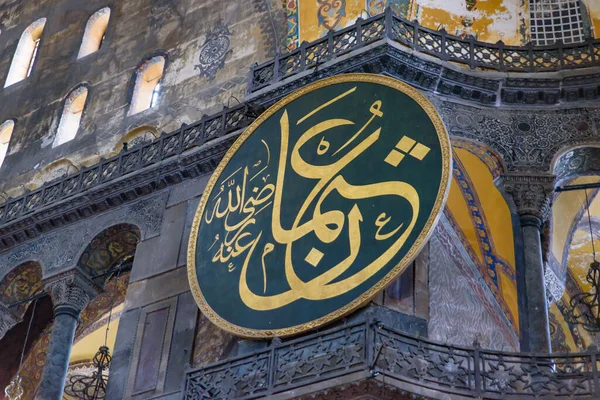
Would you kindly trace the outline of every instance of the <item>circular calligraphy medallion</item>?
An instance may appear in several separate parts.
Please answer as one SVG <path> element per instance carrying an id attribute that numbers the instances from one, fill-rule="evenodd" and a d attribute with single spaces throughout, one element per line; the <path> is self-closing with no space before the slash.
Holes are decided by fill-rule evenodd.
<path id="1" fill-rule="evenodd" d="M 201 200 L 193 222 L 188 249 L 188 276 L 193 295 L 204 314 L 222 329 L 246 337 L 268 337 L 292 335 L 330 322 L 363 305 L 398 276 L 418 253 L 432 231 L 441 211 L 448 191 L 451 173 L 451 153 L 448 135 L 439 116 L 429 101 L 414 88 L 389 77 L 365 74 L 347 74 L 322 80 L 302 88 L 274 105 L 252 123 L 231 147 L 210 179 Z"/>

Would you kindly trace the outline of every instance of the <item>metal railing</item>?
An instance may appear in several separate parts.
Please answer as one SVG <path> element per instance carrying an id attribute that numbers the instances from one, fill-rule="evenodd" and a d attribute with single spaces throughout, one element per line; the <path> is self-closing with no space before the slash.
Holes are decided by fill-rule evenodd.
<path id="1" fill-rule="evenodd" d="M 566 45 L 560 43 L 546 47 L 517 47 L 479 42 L 472 39 L 462 39 L 448 34 L 444 31 L 434 31 L 394 15 L 389 7 L 385 12 L 365 20 L 359 19 L 354 25 L 338 31 L 330 31 L 327 36 L 311 43 L 303 43 L 300 48 L 289 53 L 277 55 L 274 60 L 251 68 L 249 90 L 255 91 L 348 52 L 378 41 L 388 38 L 420 52 L 432 55 L 446 61 L 454 61 L 474 68 L 479 67 L 503 71 L 550 71 L 568 68 L 580 68 L 600 65 L 600 39 L 578 44 Z M 32 213 L 55 202 L 68 198 L 181 153 L 188 149 L 199 146 L 217 137 L 247 126 L 254 119 L 245 103 L 233 108 L 224 108 L 222 112 L 206 117 L 192 125 L 187 125 L 154 141 L 123 152 L 118 155 L 101 161 L 76 173 L 45 184 L 39 189 L 27 192 L 22 196 L 8 199 L 0 208 L 0 225 Z"/>
<path id="2" fill-rule="evenodd" d="M 269 347 L 251 354 L 222 361 L 187 371 L 185 382 L 185 400 L 212 399 L 250 399 L 267 396 L 361 371 L 372 378 L 379 375 L 403 382 L 404 388 L 421 387 L 443 394 L 452 394 L 475 398 L 508 399 L 512 398 L 577 399 L 600 399 L 600 389 L 598 369 L 598 351 L 594 348 L 587 352 L 575 354 L 542 354 L 514 353 L 484 350 L 478 347 L 465 347 L 448 345 L 403 333 L 378 324 L 364 322 L 337 328 Z"/>
<path id="3" fill-rule="evenodd" d="M 531 72 L 542 72 L 600 66 L 600 39 L 595 39 L 580 43 L 566 44 L 559 42 L 551 46 L 535 47 L 530 43 L 525 46 L 507 46 L 501 41 L 494 44 L 477 41 L 472 37 L 465 39 L 448 34 L 445 30 L 436 31 L 419 25 L 417 21 L 412 22 L 393 14 L 392 9 L 388 7 L 384 13 L 364 20 L 359 18 L 355 24 L 338 31 L 329 31 L 326 36 L 310 43 L 303 42 L 299 48 L 287 53 L 279 54 L 272 60 L 252 67 L 249 91 L 253 92 L 300 72 L 309 69 L 346 53 L 387 38 L 418 52 L 427 54 L 445 61 L 451 61 L 473 68 L 479 68 L 500 71 Z"/>
<path id="4" fill-rule="evenodd" d="M 137 146 L 128 150 L 121 151 L 117 156 L 102 160 L 93 166 L 83 168 L 78 172 L 45 184 L 39 189 L 28 192 L 19 197 L 8 199 L 0 208 L 0 224 L 5 223 L 34 212 L 53 203 L 73 196 L 138 170 L 158 163 L 166 159 L 180 154 L 184 151 L 199 146 L 224 135 L 247 126 L 256 117 L 245 103 L 232 108 L 225 107 L 221 112 L 210 116 L 205 116 L 200 120 L 190 125 L 183 125 L 176 131 L 166 134 L 151 142 Z"/>

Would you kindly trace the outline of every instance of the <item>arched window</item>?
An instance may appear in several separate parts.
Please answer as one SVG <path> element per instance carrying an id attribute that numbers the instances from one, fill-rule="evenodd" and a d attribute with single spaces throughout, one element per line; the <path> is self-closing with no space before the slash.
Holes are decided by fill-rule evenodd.
<path id="1" fill-rule="evenodd" d="M 162 77 L 166 59 L 162 56 L 156 56 L 144 62 L 136 71 L 135 84 L 132 97 L 129 115 L 135 114 L 156 105 L 160 95 L 160 82 Z"/>
<path id="2" fill-rule="evenodd" d="M 41 36 L 46 22 L 46 18 L 41 18 L 29 25 L 22 34 L 16 49 L 9 71 L 4 87 L 7 87 L 28 77 L 31 73 L 36 57 Z"/>
<path id="3" fill-rule="evenodd" d="M 110 8 L 106 7 L 95 12 L 89 19 L 85 29 L 81 46 L 78 55 L 78 59 L 88 55 L 99 50 L 102 44 L 110 18 Z"/>
<path id="4" fill-rule="evenodd" d="M 75 137 L 79 128 L 80 122 L 87 98 L 88 91 L 85 86 L 79 86 L 70 93 L 66 98 L 59 125 L 57 134 L 54 140 L 53 147 L 55 147 L 71 140 Z"/>
<path id="5" fill-rule="evenodd" d="M 13 132 L 14 126 L 14 120 L 8 120 L 0 125 L 0 167 L 3 162 L 7 152 L 11 136 Z"/>

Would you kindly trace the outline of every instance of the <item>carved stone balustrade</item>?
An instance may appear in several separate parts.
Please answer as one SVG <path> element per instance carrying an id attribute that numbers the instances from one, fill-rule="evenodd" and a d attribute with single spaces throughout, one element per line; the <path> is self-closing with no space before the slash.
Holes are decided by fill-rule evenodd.
<path id="1" fill-rule="evenodd" d="M 450 61 L 470 67 L 507 72 L 544 72 L 600 66 L 600 39 L 594 39 L 583 43 L 565 44 L 558 42 L 552 46 L 536 47 L 530 44 L 524 47 L 508 46 L 501 42 L 494 44 L 478 41 L 473 38 L 465 39 L 449 34 L 444 30 L 437 31 L 420 26 L 417 21 L 412 22 L 393 14 L 392 10 L 388 7 L 385 12 L 365 20 L 359 19 L 355 24 L 334 32 L 330 31 L 328 35 L 310 43 L 304 42 L 299 48 L 284 54 L 278 54 L 275 59 L 253 67 L 249 89 L 252 92 L 328 61 L 336 57 L 382 40 L 387 39 L 420 53 L 435 57 L 443 61 Z"/>
<path id="2" fill-rule="evenodd" d="M 441 343 L 399 332 L 376 323 L 360 322 L 278 344 L 244 356 L 229 359 L 187 371 L 185 383 L 185 399 L 251 399 L 278 394 L 277 398 L 311 398 L 320 392 L 333 393 L 354 383 L 358 387 L 369 388 L 365 381 L 388 386 L 403 393 L 418 393 L 411 398 L 446 398 L 451 395 L 473 398 L 506 399 L 540 398 L 549 399 L 600 399 L 600 386 L 597 360 L 600 354 L 596 348 L 591 348 L 588 352 L 576 354 L 544 354 L 514 353 L 484 350 L 478 347 L 461 347 Z M 359 394 L 356 388 L 351 391 L 353 395 Z M 316 398 L 328 398 L 324 395 Z"/>

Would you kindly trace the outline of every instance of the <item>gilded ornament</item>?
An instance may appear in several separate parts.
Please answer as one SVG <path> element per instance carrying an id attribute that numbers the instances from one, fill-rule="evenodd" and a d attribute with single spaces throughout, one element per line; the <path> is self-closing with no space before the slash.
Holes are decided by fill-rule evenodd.
<path id="1" fill-rule="evenodd" d="M 392 78 L 366 74 L 346 74 L 311 84 L 284 99 L 265 112 L 242 134 L 225 156 L 208 183 L 193 223 L 188 252 L 188 275 L 193 294 L 205 315 L 223 329 L 246 337 L 267 337 L 291 335 L 328 323 L 363 305 L 400 274 L 417 254 L 431 232 L 441 210 L 450 182 L 450 142 L 441 120 L 427 99 L 416 90 Z"/>

